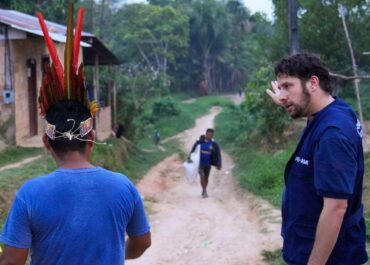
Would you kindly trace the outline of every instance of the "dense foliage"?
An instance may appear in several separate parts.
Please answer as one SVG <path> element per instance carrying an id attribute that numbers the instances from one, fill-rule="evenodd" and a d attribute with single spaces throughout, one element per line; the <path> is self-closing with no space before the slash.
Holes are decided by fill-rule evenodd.
<path id="1" fill-rule="evenodd" d="M 143 105 L 154 98 L 162 98 L 178 93 L 193 95 L 226 92 L 246 91 L 246 100 L 236 115 L 242 128 L 250 128 L 251 121 L 258 132 L 273 138 L 280 134 L 287 121 L 281 118 L 280 112 L 274 113 L 270 111 L 271 107 L 265 97 L 264 92 L 273 77 L 271 71 L 273 63 L 288 51 L 289 28 L 288 17 L 288 5 L 286 0 L 273 0 L 274 10 L 274 19 L 270 22 L 263 13 L 252 14 L 241 0 L 152 0 L 147 4 L 129 4 L 116 0 L 74 0 L 74 4 L 86 6 L 85 30 L 93 32 L 114 52 L 121 62 L 120 66 L 109 69 L 101 69 L 101 87 L 114 81 L 117 89 L 118 115 L 119 122 L 125 125 L 125 132 L 128 137 L 135 135 L 135 131 L 140 130 L 134 120 L 143 113 Z M 298 22 L 301 50 L 307 50 L 320 54 L 333 72 L 350 75 L 352 68 L 347 45 L 338 10 L 340 5 L 346 8 L 346 19 L 350 33 L 360 74 L 364 74 L 369 71 L 370 57 L 362 53 L 368 51 L 370 19 L 370 2 L 365 0 L 327 0 L 323 1 L 299 0 Z M 66 15 L 67 0 L 53 1 L 52 6 L 46 1 L 5 0 L 0 2 L 0 7 L 14 9 L 31 14 L 40 9 L 48 19 L 63 23 Z M 356 106 L 352 82 L 337 79 L 334 83 L 337 93 Z M 366 118 L 370 117 L 368 113 L 370 94 L 366 80 L 360 84 Z M 91 71 L 87 70 L 87 77 L 91 79 Z"/>

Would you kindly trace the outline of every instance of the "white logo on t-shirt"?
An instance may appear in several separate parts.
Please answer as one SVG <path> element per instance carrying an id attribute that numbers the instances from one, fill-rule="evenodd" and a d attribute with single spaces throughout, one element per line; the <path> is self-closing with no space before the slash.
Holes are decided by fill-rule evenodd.
<path id="1" fill-rule="evenodd" d="M 357 132 L 362 139 L 363 136 L 363 132 L 361 124 L 361 123 L 357 118 L 356 128 Z"/>
<path id="2" fill-rule="evenodd" d="M 307 159 L 302 158 L 298 156 L 295 158 L 295 161 L 301 164 L 308 166 L 309 164 L 309 160 Z"/>

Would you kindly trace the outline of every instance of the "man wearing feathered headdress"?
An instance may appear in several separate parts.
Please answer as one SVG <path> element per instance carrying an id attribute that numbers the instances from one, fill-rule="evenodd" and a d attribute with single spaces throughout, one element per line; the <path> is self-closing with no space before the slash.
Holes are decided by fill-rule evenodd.
<path id="1" fill-rule="evenodd" d="M 78 59 L 82 26 L 83 8 L 79 10 L 76 30 L 73 38 L 73 6 L 71 6 L 68 19 L 66 48 L 65 52 L 64 71 L 48 33 L 46 25 L 41 14 L 37 14 L 53 63 L 45 66 L 45 76 L 40 91 L 39 101 L 42 115 L 45 116 L 46 127 L 43 141 L 45 146 L 57 163 L 58 169 L 50 174 L 27 181 L 18 191 L 0 237 L 0 242 L 4 243 L 5 247 L 0 260 L 0 265 L 11 264 L 26 264 L 29 249 L 31 252 L 31 264 L 46 265 L 56 264 L 81 265 L 102 264 L 107 265 L 124 264 L 124 260 L 139 257 L 151 244 L 150 229 L 139 192 L 126 176 L 90 164 L 89 159 L 94 143 L 93 117 L 97 110 L 97 104 L 89 102 L 83 80 L 83 66 L 78 67 Z M 125 243 L 126 233 L 128 238 Z"/>

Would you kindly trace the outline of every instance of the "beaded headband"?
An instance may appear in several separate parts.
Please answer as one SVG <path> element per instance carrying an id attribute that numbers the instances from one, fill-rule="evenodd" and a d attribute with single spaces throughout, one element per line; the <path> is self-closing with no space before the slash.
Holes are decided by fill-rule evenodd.
<path id="1" fill-rule="evenodd" d="M 86 141 L 87 140 L 82 138 L 89 133 L 93 128 L 93 121 L 91 117 L 80 123 L 78 127 L 74 129 L 75 125 L 75 120 L 73 119 L 67 119 L 67 122 L 73 122 L 71 129 L 66 132 L 60 132 L 57 130 L 55 125 L 51 124 L 45 120 L 45 126 L 46 124 L 45 132 L 47 135 L 51 140 L 55 140 L 57 138 L 66 138 L 70 140 L 77 139 L 82 141 Z M 79 133 L 75 133 L 78 131 L 79 129 Z"/>

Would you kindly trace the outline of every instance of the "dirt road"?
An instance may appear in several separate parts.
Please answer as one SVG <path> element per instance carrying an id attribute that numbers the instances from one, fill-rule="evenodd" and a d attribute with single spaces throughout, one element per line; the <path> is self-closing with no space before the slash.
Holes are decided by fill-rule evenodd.
<path id="1" fill-rule="evenodd" d="M 126 263 L 130 265 L 255 265 L 264 264 L 261 252 L 265 250 L 274 250 L 281 247 L 280 230 L 280 212 L 267 203 L 241 190 L 235 183 L 232 173 L 234 164 L 230 156 L 223 152 L 223 167 L 221 171 L 212 169 L 208 191 L 209 197 L 205 199 L 201 198 L 201 190 L 199 182 L 193 185 L 188 184 L 183 175 L 182 162 L 177 155 L 169 157 L 151 169 L 138 185 L 148 207 L 152 229 L 152 247 L 140 258 Z M 186 131 L 180 135 L 184 145 L 185 153 L 189 152 L 191 146 L 200 135 L 205 132 L 206 128 L 213 127 L 214 117 L 221 111 L 216 107 L 211 110 L 210 114 L 198 119 L 194 128 Z M 217 131 L 214 136 L 217 138 Z"/>

